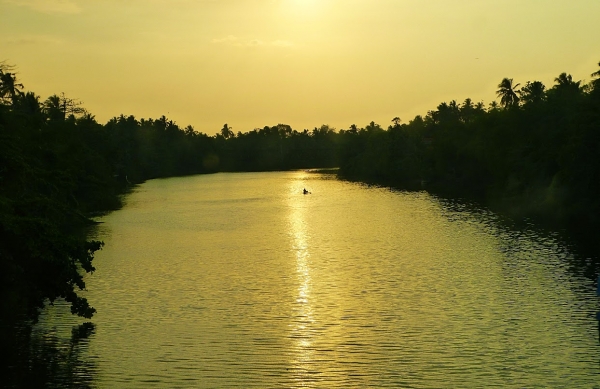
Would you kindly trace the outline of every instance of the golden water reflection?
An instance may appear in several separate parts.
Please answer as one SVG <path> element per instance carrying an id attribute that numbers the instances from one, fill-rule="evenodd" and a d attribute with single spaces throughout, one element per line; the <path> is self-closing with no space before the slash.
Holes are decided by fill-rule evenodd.
<path id="1" fill-rule="evenodd" d="M 102 388 L 332 388 L 365 388 L 596 387 L 598 382 L 598 301 L 590 281 L 570 270 L 570 251 L 549 235 L 501 227 L 492 214 L 458 204 L 446 203 L 424 193 L 403 193 L 334 180 L 323 174 L 299 172 L 271 172 L 246 174 L 219 174 L 148 181 L 128 196 L 125 208 L 102 218 L 97 238 L 107 243 L 94 260 L 97 271 L 85 279 L 89 290 L 81 293 L 99 310 L 93 319 L 95 332 L 66 370 L 94 374 L 92 386 Z M 53 332 L 64 327 L 65 345 L 70 343 L 72 325 L 58 326 L 64 316 L 47 311 L 40 319 L 39 328 Z M 80 387 L 65 380 L 61 387 Z M 303 195 L 304 187 L 313 194 Z"/>
<path id="2" fill-rule="evenodd" d="M 290 218 L 289 222 L 291 239 L 291 245 L 296 266 L 297 289 L 296 296 L 292 311 L 291 332 L 290 336 L 294 343 L 294 354 L 290 362 L 297 382 L 300 386 L 304 386 L 304 382 L 311 374 L 310 368 L 313 357 L 313 334 L 314 314 L 312 306 L 310 254 L 309 237 L 306 217 L 310 199 L 309 195 L 301 195 L 304 188 L 302 184 L 305 173 L 298 173 L 298 179 L 290 182 L 290 191 L 289 202 Z"/>

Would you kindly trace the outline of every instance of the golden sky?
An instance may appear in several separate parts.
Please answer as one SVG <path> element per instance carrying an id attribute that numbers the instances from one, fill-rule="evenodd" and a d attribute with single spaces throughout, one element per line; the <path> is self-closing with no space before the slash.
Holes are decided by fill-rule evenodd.
<path id="1" fill-rule="evenodd" d="M 436 107 L 442 101 L 471 99 L 488 103 L 495 98 L 495 88 L 504 76 L 523 84 L 528 80 L 541 80 L 549 87 L 560 72 L 570 72 L 576 80 L 589 80 L 600 59 L 600 0 L 44 0 L 0 0 L 0 59 L 17 66 L 20 81 L 43 98 L 63 91 L 68 97 L 80 99 L 101 123 L 120 114 L 157 118 L 163 114 L 183 126 L 190 124 L 197 130 L 212 135 L 228 122 L 235 132 L 284 123 L 298 130 L 328 124 L 341 130 L 354 123 L 362 127 L 371 121 L 387 126 L 392 118 L 399 115 L 405 122 Z"/>

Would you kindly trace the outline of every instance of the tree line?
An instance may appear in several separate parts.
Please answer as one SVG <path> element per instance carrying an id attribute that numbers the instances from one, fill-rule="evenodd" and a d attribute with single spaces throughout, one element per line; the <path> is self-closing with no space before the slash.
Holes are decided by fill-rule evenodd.
<path id="1" fill-rule="evenodd" d="M 481 102 L 476 103 L 467 98 L 462 104 L 455 101 L 443 102 L 424 116 L 417 116 L 408 123 L 401 123 L 400 118 L 395 118 L 386 130 L 373 122 L 365 128 L 341 131 L 340 172 L 342 176 L 410 189 L 424 189 L 474 198 L 518 217 L 532 217 L 558 223 L 573 229 L 583 230 L 600 224 L 600 118 L 600 70 L 591 74 L 593 80 L 586 84 L 575 80 L 567 73 L 560 74 L 549 89 L 541 81 L 527 81 L 523 86 L 506 77 L 498 85 L 497 96 L 500 103 L 493 102 L 487 107 Z"/>
<path id="2" fill-rule="evenodd" d="M 283 124 L 235 134 L 226 123 L 215 137 L 197 131 L 191 126 L 182 127 L 164 116 L 157 119 L 138 119 L 133 116 L 119 115 L 102 124 L 75 99 L 69 98 L 63 93 L 50 96 L 44 100 L 33 92 L 24 90 L 24 85 L 19 82 L 14 67 L 3 61 L 0 65 L 0 321 L 19 316 L 36 317 L 44 302 L 62 298 L 71 303 L 73 313 L 90 318 L 96 310 L 76 292 L 85 288 L 83 273 L 95 271 L 92 262 L 94 254 L 102 246 L 102 242 L 86 240 L 85 230 L 92 222 L 89 217 L 120 207 L 120 196 L 135 184 L 152 178 L 231 171 L 257 171 L 336 166 L 335 132 L 327 126 L 298 132 Z"/>
<path id="3" fill-rule="evenodd" d="M 337 167 L 341 177 L 418 190 L 425 189 L 472 197 L 497 205 L 520 216 L 534 215 L 560 221 L 571 225 L 598 226 L 600 165 L 600 71 L 593 73 L 593 81 L 585 85 L 563 72 L 549 89 L 539 81 L 526 82 L 523 87 L 506 77 L 498 86 L 499 103 L 487 105 L 467 99 L 461 105 L 455 101 L 441 103 L 433 110 L 406 123 L 395 117 L 386 129 L 373 122 L 362 128 L 353 125 L 339 131 L 326 125 L 299 132 L 284 124 L 259 128 L 242 133 L 225 124 L 218 134 L 211 136 L 197 131 L 191 126 L 182 127 L 165 116 L 154 119 L 139 119 L 130 115 L 115 116 L 103 125 L 75 99 L 67 97 L 64 93 L 52 95 L 44 100 L 18 81 L 14 67 L 2 61 L 0 72 L 0 319 L 25 315 L 35 318 L 45 301 L 63 298 L 70 302 L 74 314 L 90 318 L 96 310 L 76 292 L 84 288 L 83 273 L 95 271 L 91 261 L 103 242 L 87 240 L 85 233 L 91 216 L 120 207 L 120 196 L 135 184 L 152 178 L 231 171 L 258 171 Z"/>

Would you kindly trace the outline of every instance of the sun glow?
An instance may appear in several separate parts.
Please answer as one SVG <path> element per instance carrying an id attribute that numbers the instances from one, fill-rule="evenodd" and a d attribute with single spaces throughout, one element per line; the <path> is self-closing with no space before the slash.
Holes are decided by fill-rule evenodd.
<path id="1" fill-rule="evenodd" d="M 303 8 L 309 8 L 316 7 L 323 0 L 287 0 L 287 3 L 294 7 Z"/>
<path id="2" fill-rule="evenodd" d="M 353 123 L 361 127 L 372 121 L 386 127 L 396 115 L 407 121 L 434 108 L 443 101 L 470 99 L 490 104 L 501 78 L 508 77 L 523 85 L 529 80 L 541 80 L 549 88 L 561 72 L 572 73 L 574 80 L 587 80 L 597 67 L 599 48 L 597 16 L 600 12 L 600 1 L 593 0 L 536 2 L 512 1 L 510 8 L 502 2 L 474 1 L 263 0 L 243 1 L 188 0 L 164 1 L 0 0 L 0 45 L 3 59 L 18 67 L 21 83 L 44 99 L 60 91 L 79 100 L 101 123 L 121 114 L 153 119 L 164 114 L 181 125 L 193 125 L 196 130 L 214 136 L 227 122 L 242 133 L 278 123 L 288 124 L 297 131 L 326 124 L 341 130 Z M 110 29 L 106 29 L 106 20 L 115 20 Z M 155 29 L 159 25 L 169 25 L 167 29 Z"/>
<path id="3" fill-rule="evenodd" d="M 313 16 L 318 13 L 322 5 L 323 1 L 321 0 L 284 0 L 283 4 L 286 11 L 297 16 Z"/>

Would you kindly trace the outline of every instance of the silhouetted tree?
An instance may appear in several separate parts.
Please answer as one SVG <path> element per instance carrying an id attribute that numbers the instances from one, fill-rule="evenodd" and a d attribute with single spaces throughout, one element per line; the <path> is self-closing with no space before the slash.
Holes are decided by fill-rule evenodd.
<path id="1" fill-rule="evenodd" d="M 497 94 L 505 108 L 518 107 L 520 97 L 524 104 L 518 109 L 500 109 L 494 100 L 486 111 L 482 102 L 475 104 L 468 98 L 460 105 L 454 100 L 441 103 L 424 117 L 418 116 L 404 125 L 397 116 L 386 130 L 372 121 L 362 129 L 354 124 L 338 133 L 328 125 L 297 131 L 285 123 L 236 133 L 226 123 L 218 135 L 210 136 L 197 132 L 190 126 L 183 128 L 163 115 L 157 119 L 139 119 L 121 114 L 102 125 L 76 101 L 62 95 L 52 95 L 42 104 L 33 92 L 22 93 L 11 69 L 0 63 L 2 75 L 10 74 L 10 79 L 2 79 L 0 101 L 0 314 L 6 315 L 21 306 L 33 315 L 44 300 L 62 297 L 71 302 L 73 313 L 90 316 L 94 310 L 75 291 L 84 286 L 81 272 L 93 270 L 92 256 L 102 243 L 86 240 L 80 229 L 90 222 L 85 215 L 118 207 L 120 195 L 131 185 L 151 178 L 222 171 L 255 171 L 340 166 L 340 176 L 415 189 L 425 188 L 476 197 L 494 204 L 516 204 L 529 213 L 567 222 L 573 225 L 600 227 L 600 163 L 597 157 L 600 152 L 600 71 L 594 72 L 592 84 L 584 86 L 565 73 L 557 77 L 555 86 L 547 91 L 540 81 L 529 82 L 519 91 L 511 79 L 502 79 Z"/>
<path id="2" fill-rule="evenodd" d="M 0 63 L 0 100 L 5 100 L 7 99 L 15 105 L 17 97 L 21 94 L 22 84 L 17 82 L 16 75 L 9 71 L 14 67 L 7 65 L 3 62 L 4 63 Z"/>
<path id="3" fill-rule="evenodd" d="M 224 124 L 223 129 L 222 127 L 220 134 L 226 139 L 228 139 L 234 136 L 234 132 L 233 132 L 231 127 L 230 127 L 226 124 Z"/>
<path id="4" fill-rule="evenodd" d="M 556 79 L 555 77 L 555 82 L 557 83 L 556 87 L 557 89 L 561 89 L 578 90 L 580 86 L 581 82 L 580 80 L 576 82 L 572 80 L 572 76 L 569 74 L 565 73 L 561 73 Z"/>
<path id="5" fill-rule="evenodd" d="M 56 95 L 49 96 L 45 101 L 43 105 L 43 109 L 50 120 L 64 120 L 66 117 L 66 115 L 62 108 L 62 104 L 60 96 Z"/>
<path id="6" fill-rule="evenodd" d="M 80 101 L 66 97 L 64 93 L 60 95 L 53 95 L 47 98 L 43 105 L 45 112 L 51 120 L 64 120 L 70 116 L 77 117 L 86 114 L 86 110 L 82 107 L 82 103 Z"/>
<path id="7" fill-rule="evenodd" d="M 432 190 L 474 197 L 496 205 L 506 205 L 505 210 L 519 210 L 518 216 L 534 216 L 556 221 L 579 229 L 596 230 L 600 225 L 600 200 L 596 197 L 600 189 L 600 163 L 597 157 L 600 152 L 600 71 L 592 73 L 595 78 L 590 84 L 582 86 L 580 81 L 574 81 L 570 75 L 563 73 L 556 78 L 556 84 L 548 91 L 540 81 L 528 82 L 521 90 L 508 78 L 502 79 L 497 94 L 504 109 L 498 109 L 497 102 L 492 102 L 486 112 L 482 103 L 475 105 L 468 99 L 459 107 L 455 101 L 441 103 L 424 118 L 416 118 L 405 125 L 396 127 L 390 126 L 389 131 L 340 131 L 340 174 L 345 177 L 376 182 L 386 185 L 394 184 L 404 188 L 421 188 L 420 181 Z M 519 97 L 524 104 L 519 110 L 511 109 L 519 106 Z"/>
<path id="8" fill-rule="evenodd" d="M 513 79 L 504 78 L 498 86 L 497 95 L 500 99 L 500 104 L 506 108 L 518 106 L 519 98 L 517 94 L 518 90 L 516 89 L 520 84 L 513 85 Z"/>
<path id="9" fill-rule="evenodd" d="M 542 82 L 538 81 L 528 82 L 523 86 L 519 92 L 521 99 L 525 104 L 530 103 L 539 103 L 545 99 L 545 86 Z"/>
<path id="10" fill-rule="evenodd" d="M 493 101 L 489 103 L 488 111 L 494 111 L 499 109 L 499 106 L 497 102 L 495 101 Z"/>

